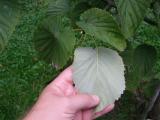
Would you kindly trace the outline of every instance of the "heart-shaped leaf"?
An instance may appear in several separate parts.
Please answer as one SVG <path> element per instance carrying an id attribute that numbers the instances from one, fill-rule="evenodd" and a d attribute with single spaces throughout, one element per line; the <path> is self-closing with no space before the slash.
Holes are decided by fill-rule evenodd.
<path id="1" fill-rule="evenodd" d="M 142 22 L 146 12 L 147 12 L 147 8 L 148 8 L 151 2 L 151 0 L 115 0 L 115 1 L 117 5 L 118 11 L 120 16 L 121 26 L 124 36 L 127 38 L 131 37 L 135 32 L 135 31 L 141 22 Z"/>
<path id="2" fill-rule="evenodd" d="M 101 101 L 100 105 L 96 108 L 96 112 L 101 110 L 108 105 L 113 103 L 120 97 L 123 92 L 125 88 L 124 68 L 123 62 L 121 57 L 119 56 L 117 52 L 107 48 L 98 48 L 94 49 L 90 48 L 77 48 L 75 52 L 75 56 L 73 64 L 73 79 L 75 83 L 75 87 L 81 92 L 86 93 L 98 95 L 100 97 Z"/>
<path id="3" fill-rule="evenodd" d="M 60 66 L 58 67 L 63 67 L 66 63 L 69 58 L 70 57 L 74 47 L 75 43 L 76 40 L 75 35 L 71 28 L 67 27 L 65 27 L 61 21 L 61 19 L 59 18 L 53 17 L 55 18 L 52 17 L 45 19 L 39 27 L 36 32 L 34 36 L 35 44 L 36 49 L 39 51 L 40 58 L 41 58 L 47 62 L 50 63 L 55 63 L 53 64 Z"/>
<path id="4" fill-rule="evenodd" d="M 96 38 L 101 40 L 107 43 L 108 43 L 119 50 L 122 51 L 126 48 L 126 42 L 118 26 L 113 18 L 110 14 L 110 13 L 100 9 L 96 8 L 93 8 L 88 10 L 81 15 L 80 20 L 77 24 L 79 26 L 83 29 L 84 29 L 84 31 L 92 36 L 95 36 Z"/>
<path id="5" fill-rule="evenodd" d="M 11 1 L 1 0 L 0 3 L 0 50 L 3 50 L 7 43 L 10 36 L 14 30 L 16 25 L 17 25 L 19 18 L 19 13 L 17 5 L 16 6 L 15 1 Z"/>

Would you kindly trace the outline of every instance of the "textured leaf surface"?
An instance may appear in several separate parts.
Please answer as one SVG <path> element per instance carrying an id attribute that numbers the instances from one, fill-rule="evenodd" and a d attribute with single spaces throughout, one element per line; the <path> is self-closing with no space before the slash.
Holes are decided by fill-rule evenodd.
<path id="1" fill-rule="evenodd" d="M 101 40 L 107 43 L 108 43 L 119 50 L 122 51 L 126 48 L 126 42 L 123 36 L 120 31 L 118 26 L 111 15 L 107 12 L 103 10 L 97 8 L 93 8 L 88 10 L 81 15 L 80 20 L 77 24 L 78 25 L 83 29 L 84 29 L 86 33 L 90 34 L 91 36 L 95 36 L 96 38 Z"/>
<path id="2" fill-rule="evenodd" d="M 147 80 L 147 81 L 153 79 L 154 75 L 154 73 L 153 68 L 156 62 L 157 58 L 157 54 L 156 49 L 152 46 L 144 44 L 140 45 L 134 49 L 135 48 L 131 48 L 127 54 L 124 54 L 125 57 L 122 58 L 127 59 L 124 61 L 128 61 L 124 64 L 127 65 L 126 80 L 127 78 L 127 89 L 131 91 L 135 91 L 142 81 Z"/>
<path id="3" fill-rule="evenodd" d="M 75 84 L 76 88 L 81 92 L 85 93 L 89 93 L 97 95 L 100 97 L 101 101 L 100 105 L 96 108 L 96 112 L 101 110 L 106 106 L 115 102 L 120 96 L 123 92 L 125 88 L 124 68 L 123 62 L 121 58 L 116 51 L 110 50 L 112 49 L 102 48 L 98 48 L 94 49 L 90 48 L 77 48 L 75 52 L 75 56 L 73 66 L 73 77 Z"/>
<path id="4" fill-rule="evenodd" d="M 137 76 L 142 79 L 144 77 L 148 75 L 148 74 L 152 74 L 152 69 L 155 64 L 157 58 L 157 54 L 156 50 L 153 46 L 147 45 L 141 45 L 137 47 L 134 52 L 133 58 L 133 62 L 134 72 L 135 76 Z"/>
<path id="5" fill-rule="evenodd" d="M 49 3 L 49 5 L 47 13 L 50 15 L 54 16 L 61 15 L 65 15 L 69 12 L 71 7 L 70 8 L 69 0 L 51 0 Z"/>
<path id="6" fill-rule="evenodd" d="M 151 0 L 115 0 L 115 1 L 117 5 L 118 10 L 120 17 L 121 23 L 121 27 L 124 34 L 126 38 L 128 38 L 132 36 L 139 25 L 143 19 L 147 10 L 148 6 L 149 7 Z"/>
<path id="7" fill-rule="evenodd" d="M 11 35 L 15 28 L 16 24 L 17 24 L 19 19 L 18 20 L 19 16 L 19 12 L 16 5 L 15 5 L 11 2 L 5 0 L 1 0 L 0 3 L 0 50 L 3 50 L 6 45 L 8 41 L 9 36 Z"/>
<path id="8" fill-rule="evenodd" d="M 60 67 L 62 67 L 66 63 L 70 56 L 74 47 L 75 43 L 75 37 L 74 33 L 71 28 L 67 27 L 63 27 L 65 26 L 61 23 L 61 19 L 57 18 L 52 18 L 52 17 L 43 21 L 39 28 L 38 29 L 35 34 L 35 39 L 34 37 L 35 42 L 35 46 L 36 48 L 39 52 L 40 58 L 41 58 L 47 62 L 56 64 L 57 65 Z"/>
<path id="9" fill-rule="evenodd" d="M 160 30 L 160 0 L 159 1 L 157 0 L 154 4 L 153 8 L 154 14 L 157 20 L 159 28 Z"/>

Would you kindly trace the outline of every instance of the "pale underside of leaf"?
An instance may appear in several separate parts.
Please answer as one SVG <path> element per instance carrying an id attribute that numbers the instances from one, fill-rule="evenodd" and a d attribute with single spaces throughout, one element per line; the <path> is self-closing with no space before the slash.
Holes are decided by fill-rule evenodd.
<path id="1" fill-rule="evenodd" d="M 88 34 L 97 38 L 98 39 L 103 41 L 111 45 L 121 51 L 123 51 L 126 47 L 126 43 L 125 39 L 120 30 L 117 24 L 111 15 L 106 11 L 97 8 L 93 8 L 88 10 L 81 15 L 80 20 L 77 24 L 79 26 Z"/>
<path id="2" fill-rule="evenodd" d="M 94 49 L 90 48 L 77 48 L 75 52 L 75 56 L 73 64 L 73 79 L 75 83 L 76 88 L 81 92 L 84 93 L 94 94 L 99 96 L 101 100 L 101 101 L 100 105 L 96 108 L 96 111 L 99 111 L 103 109 L 108 105 L 113 103 L 120 97 L 123 92 L 125 88 L 124 68 L 123 62 L 121 57 L 118 54 L 118 53 L 110 49 L 106 48 L 98 48 Z"/>

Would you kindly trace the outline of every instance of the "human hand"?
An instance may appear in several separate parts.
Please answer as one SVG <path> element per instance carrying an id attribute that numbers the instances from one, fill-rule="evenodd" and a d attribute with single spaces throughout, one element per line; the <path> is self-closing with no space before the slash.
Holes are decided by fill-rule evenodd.
<path id="1" fill-rule="evenodd" d="M 72 68 L 70 67 L 65 70 L 51 83 L 44 89 L 37 102 L 33 107 L 26 117 L 22 120 L 91 120 L 96 118 L 106 113 L 107 113 L 113 109 L 114 105 L 111 105 L 105 108 L 101 111 L 96 113 L 94 113 L 94 107 L 96 107 L 99 103 L 100 101 L 98 97 L 94 95 L 84 94 L 82 94 L 78 93 L 76 89 L 74 88 L 72 78 Z"/>

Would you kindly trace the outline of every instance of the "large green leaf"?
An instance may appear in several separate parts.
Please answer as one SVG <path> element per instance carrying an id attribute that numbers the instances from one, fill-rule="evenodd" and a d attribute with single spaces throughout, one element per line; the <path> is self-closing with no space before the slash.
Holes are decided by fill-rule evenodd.
<path id="1" fill-rule="evenodd" d="M 13 2 L 4 0 L 1 0 L 0 3 L 0 51 L 3 50 L 7 43 L 10 36 L 14 30 L 17 23 L 18 23 L 19 17 L 19 13 L 18 8 Z"/>
<path id="2" fill-rule="evenodd" d="M 67 27 L 63 27 L 65 26 L 63 25 L 60 18 L 55 18 L 52 17 L 45 19 L 39 27 L 34 36 L 35 36 L 34 41 L 35 39 L 35 46 L 36 48 L 39 52 L 40 58 L 41 58 L 47 62 L 49 63 L 53 63 L 58 66 L 61 67 L 64 65 L 65 65 L 71 54 L 75 44 L 75 37 L 74 33 L 71 28 Z"/>
<path id="3" fill-rule="evenodd" d="M 157 54 L 156 50 L 153 46 L 147 45 L 143 44 L 145 45 L 141 45 L 136 48 L 133 55 L 133 74 L 136 74 L 133 76 L 138 76 L 137 79 L 142 79 L 147 76 L 147 77 L 151 76 L 152 72 L 153 74 L 152 70 L 154 69 L 152 69 L 155 64 L 157 58 Z"/>
<path id="4" fill-rule="evenodd" d="M 126 48 L 126 42 L 118 26 L 111 15 L 107 12 L 103 10 L 97 8 L 93 8 L 88 10 L 81 15 L 80 20 L 77 24 L 79 26 L 83 29 L 84 29 L 86 33 L 90 34 L 91 36 L 95 36 L 96 38 L 108 43 L 119 50 L 122 51 Z"/>
<path id="5" fill-rule="evenodd" d="M 115 1 L 117 5 L 118 11 L 120 16 L 121 26 L 123 32 L 126 38 L 128 38 L 132 36 L 135 32 L 135 31 L 138 27 L 139 25 L 142 21 L 144 17 L 148 7 L 149 7 L 151 0 L 115 0 Z"/>
<path id="6" fill-rule="evenodd" d="M 73 81 L 74 79 L 75 86 L 80 92 L 94 94 L 99 96 L 101 100 L 101 101 L 100 105 L 96 108 L 96 112 L 101 110 L 106 106 L 115 102 L 120 96 L 123 92 L 125 88 L 124 68 L 123 62 L 121 57 L 119 56 L 117 52 L 107 48 L 101 48 L 103 47 L 94 49 L 90 48 L 80 48 L 76 49 L 75 54 L 75 56 L 73 64 Z"/>
<path id="7" fill-rule="evenodd" d="M 150 80 L 154 78 L 155 74 L 153 70 L 153 66 L 154 66 L 156 62 L 157 54 L 156 49 L 152 46 L 144 44 L 143 44 L 141 45 L 140 45 L 134 49 L 135 48 L 130 49 L 128 53 L 123 55 L 126 62 L 125 63 L 127 66 L 126 80 L 127 84 L 127 89 L 133 91 L 137 89 L 137 87 L 140 87 L 140 83 L 144 81 L 145 80 Z"/>
<path id="8" fill-rule="evenodd" d="M 59 15 L 67 15 L 71 8 L 70 5 L 70 0 L 51 0 L 49 1 L 48 12 L 47 10 L 48 15 L 56 16 Z"/>

